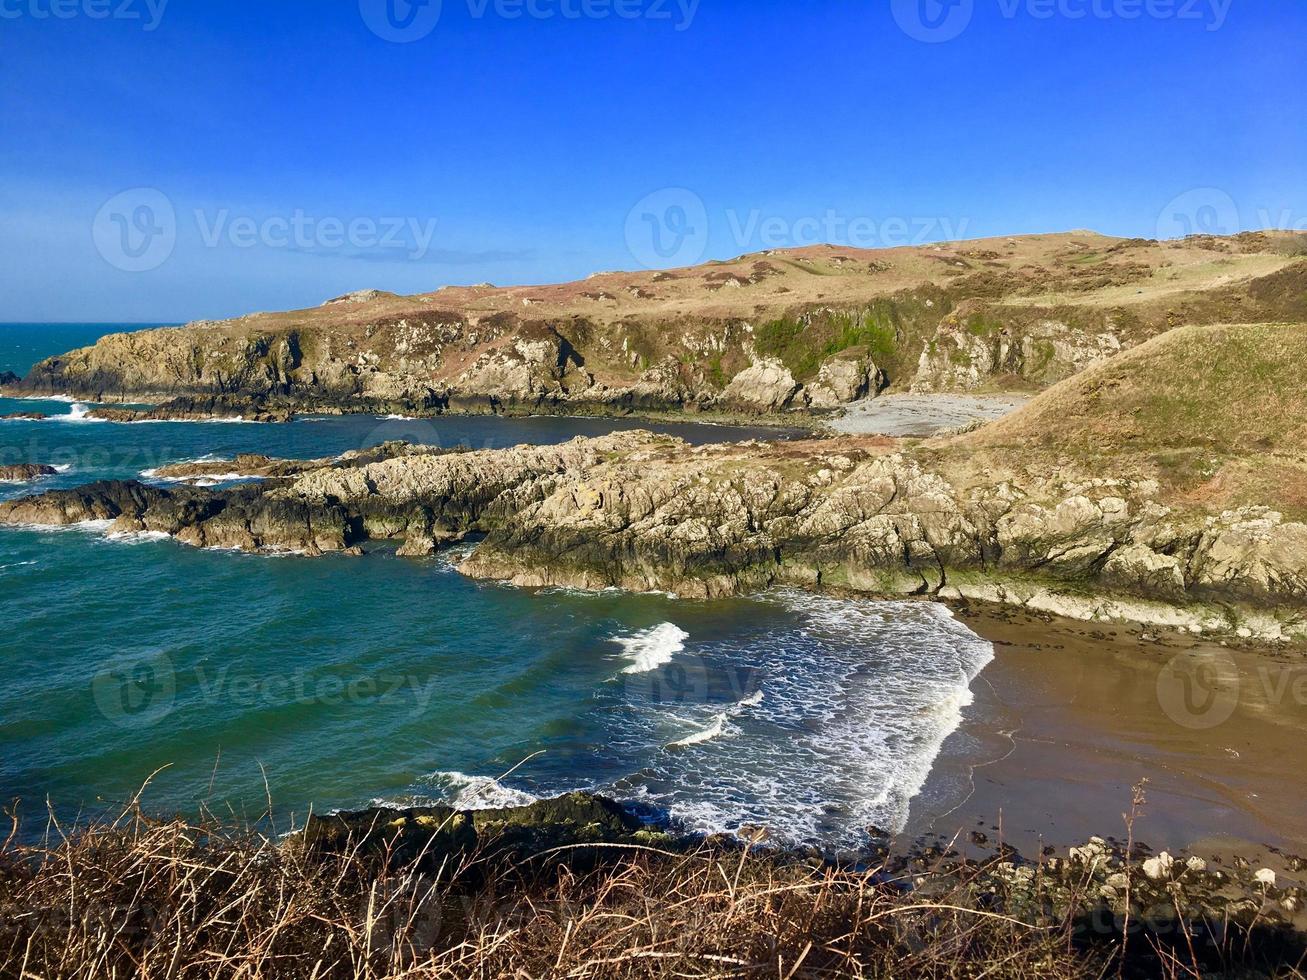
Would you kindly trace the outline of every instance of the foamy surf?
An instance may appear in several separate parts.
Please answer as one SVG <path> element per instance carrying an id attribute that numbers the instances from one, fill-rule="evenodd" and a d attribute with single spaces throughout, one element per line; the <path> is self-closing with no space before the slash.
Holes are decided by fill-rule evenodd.
<path id="1" fill-rule="evenodd" d="M 670 743 L 668 748 L 685 748 L 711 741 L 722 735 L 728 720 L 728 714 L 724 712 L 715 716 L 713 722 L 706 728 L 678 741 Z"/>
<path id="2" fill-rule="evenodd" d="M 522 806 L 536 802 L 539 798 L 526 792 L 507 787 L 494 778 L 470 775 L 456 771 L 441 771 L 429 775 L 425 780 L 444 803 L 457 809 L 472 810 Z"/>
<path id="3" fill-rule="evenodd" d="M 763 702 L 764 693 L 761 688 L 753 694 L 741 700 L 729 710 L 715 715 L 707 727 L 687 737 L 669 744 L 667 748 L 685 748 L 712 741 L 731 731 L 730 720 L 743 714 L 750 708 L 758 706 Z"/>
<path id="4" fill-rule="evenodd" d="M 664 623 L 628 636 L 615 637 L 612 641 L 623 648 L 623 654 L 631 663 L 622 670 L 622 674 L 637 674 L 651 672 L 671 662 L 677 653 L 685 650 L 685 641 L 689 639 L 689 634 L 673 623 Z"/>
<path id="5" fill-rule="evenodd" d="M 614 755 L 641 754 L 641 745 L 656 737 L 667 751 L 613 786 L 613 795 L 663 809 L 689 831 L 734 833 L 743 826 L 766 826 L 776 839 L 837 849 L 864 847 L 871 826 L 897 832 L 907 824 L 911 801 L 920 793 L 947 738 L 956 730 L 971 699 L 970 683 L 993 658 L 993 648 L 938 604 L 835 599 L 782 590 L 768 596 L 777 612 L 760 616 L 756 629 L 695 641 L 695 671 L 668 670 L 636 699 L 625 693 L 625 710 L 607 733 Z"/>
<path id="6" fill-rule="evenodd" d="M 121 532 L 108 534 L 105 539 L 110 542 L 136 544 L 152 542 L 171 541 L 172 536 L 164 532 L 141 531 L 137 532 Z"/>

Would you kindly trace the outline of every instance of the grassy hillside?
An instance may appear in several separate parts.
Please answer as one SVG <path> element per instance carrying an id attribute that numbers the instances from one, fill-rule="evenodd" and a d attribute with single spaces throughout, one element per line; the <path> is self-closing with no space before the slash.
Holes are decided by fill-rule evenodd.
<path id="1" fill-rule="evenodd" d="M 1295 454 L 1307 451 L 1307 390 L 1302 373 L 1307 362 L 1307 324 L 1260 324 L 1179 327 L 1047 390 L 1021 411 L 964 438 L 971 445 L 995 447 L 1043 447 L 1101 453 L 1123 450 L 1203 448 L 1231 454 L 1274 452 Z"/>
<path id="2" fill-rule="evenodd" d="M 1293 519 L 1307 519 L 1307 388 L 1303 383 L 1303 366 L 1307 364 L 1307 324 L 1181 326 L 1046 390 L 1021 411 L 950 442 L 942 452 L 955 465 L 978 474 L 990 466 L 1000 469 L 1032 466 L 1051 472 L 1068 466 L 1083 474 L 1158 479 L 1164 501 L 1172 506 L 1215 513 L 1242 505 L 1266 505 Z"/>

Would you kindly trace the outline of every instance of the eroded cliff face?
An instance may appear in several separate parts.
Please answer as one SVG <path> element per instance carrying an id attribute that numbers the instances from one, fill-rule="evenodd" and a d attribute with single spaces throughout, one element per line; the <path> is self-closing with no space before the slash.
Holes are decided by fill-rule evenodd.
<path id="1" fill-rule="evenodd" d="M 268 417 L 295 410 L 438 412 L 564 411 L 612 414 L 648 410 L 768 413 L 831 411 L 887 388 L 928 392 L 1047 386 L 1180 323 L 1275 321 L 1300 316 L 1307 271 L 1293 236 L 1256 235 L 1162 243 L 1077 233 L 870 251 L 827 246 L 766 252 L 696 268 L 646 273 L 604 273 L 582 282 L 539 287 L 466 287 L 405 298 L 372 289 L 309 309 L 106 337 L 94 346 L 46 360 L 23 379 L 0 379 L 0 384 L 24 394 L 67 394 L 103 401 L 182 401 L 161 411 L 202 412 L 210 404 Z"/>
<path id="2" fill-rule="evenodd" d="M 371 541 L 398 540 L 404 555 L 423 556 L 473 535 L 479 542 L 460 567 L 469 575 L 533 586 L 666 590 L 694 598 L 735 594 L 780 583 L 874 593 L 966 596 L 1027 605 L 1089 618 L 1122 618 L 1272 638 L 1307 635 L 1307 527 L 1260 507 L 1211 514 L 1180 512 L 1161 502 L 1155 481 L 1010 473 L 964 489 L 936 465 L 873 439 L 692 447 L 674 438 L 636 431 L 555 446 L 453 453 L 394 445 L 336 460 L 294 464 L 248 461 L 270 477 L 262 484 L 223 491 L 109 482 L 0 504 L 0 523 L 62 524 L 112 520 L 112 533 L 163 532 L 193 546 L 300 551 L 309 555 L 356 550 Z"/>

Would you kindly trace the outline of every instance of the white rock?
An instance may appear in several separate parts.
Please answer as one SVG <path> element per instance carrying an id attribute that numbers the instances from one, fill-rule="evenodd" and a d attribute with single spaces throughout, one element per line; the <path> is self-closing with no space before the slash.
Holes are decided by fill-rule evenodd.
<path id="1" fill-rule="evenodd" d="M 1144 861 L 1143 868 L 1145 875 L 1151 880 L 1157 881 L 1169 878 L 1174 868 L 1175 861 L 1171 855 L 1164 851 L 1155 857 Z"/>

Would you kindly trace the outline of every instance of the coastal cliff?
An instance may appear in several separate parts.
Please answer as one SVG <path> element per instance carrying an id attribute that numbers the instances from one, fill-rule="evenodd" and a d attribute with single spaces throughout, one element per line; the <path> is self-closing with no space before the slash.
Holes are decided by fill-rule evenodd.
<path id="1" fill-rule="evenodd" d="M 923 392 L 1036 389 L 1056 383 L 1179 324 L 1307 319 L 1305 237 L 1271 232 L 1170 242 L 1119 239 L 1079 232 L 880 250 L 828 246 L 778 250 L 667 272 L 604 273 L 576 283 L 534 287 L 452 287 L 408 298 L 374 290 L 348 294 L 312 309 L 107 336 L 93 346 L 44 360 L 23 379 L 0 379 L 12 394 L 67 395 L 98 401 L 162 403 L 144 418 L 227 416 L 276 419 L 295 411 L 442 413 L 559 412 L 607 415 L 646 411 L 737 413 L 824 413 L 887 389 Z"/>

